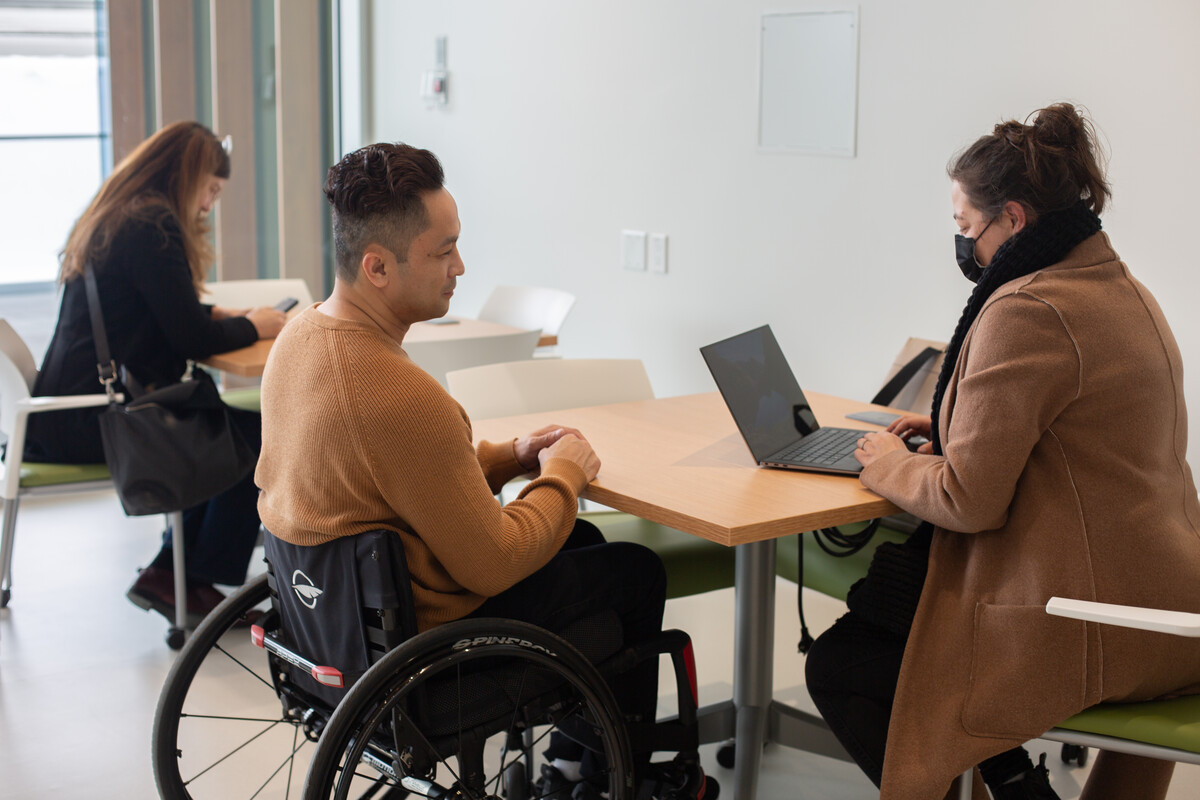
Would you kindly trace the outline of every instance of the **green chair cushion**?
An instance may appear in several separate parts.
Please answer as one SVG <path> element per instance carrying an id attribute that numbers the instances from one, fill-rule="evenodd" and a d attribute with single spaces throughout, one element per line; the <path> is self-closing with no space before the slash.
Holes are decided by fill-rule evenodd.
<path id="1" fill-rule="evenodd" d="M 256 386 L 229 390 L 221 393 L 222 400 L 228 405 L 234 408 L 261 413 L 261 403 L 260 388 Z"/>
<path id="2" fill-rule="evenodd" d="M 1055 726 L 1060 729 L 1108 736 L 1182 750 L 1200 754 L 1200 694 L 1176 699 L 1129 703 L 1111 703 L 1094 706 Z"/>
<path id="3" fill-rule="evenodd" d="M 866 547 L 849 557 L 834 557 L 822 550 L 813 536 L 807 533 L 803 535 L 804 555 L 804 568 L 803 585 L 809 588 L 840 600 L 845 600 L 851 585 L 864 575 L 877 547 L 884 542 L 901 542 L 907 538 L 907 534 L 881 525 Z M 798 566 L 797 560 L 798 546 L 796 535 L 779 538 L 777 549 L 777 574 L 790 580 L 796 581 Z M 848 534 L 862 529 L 866 525 L 847 525 L 840 528 Z"/>
<path id="4" fill-rule="evenodd" d="M 19 485 L 23 488 L 28 488 L 107 480 L 111 479 L 107 464 L 81 464 L 35 463 L 22 462 L 20 469 Z"/>
<path id="5" fill-rule="evenodd" d="M 595 524 L 609 541 L 627 541 L 640 543 L 655 551 L 663 560 L 668 575 L 668 599 L 734 586 L 735 552 L 732 548 L 621 512 L 613 511 L 581 512 L 578 516 Z M 811 535 L 804 534 L 805 564 L 804 586 L 844 601 L 851 585 L 864 575 L 876 548 L 884 542 L 902 542 L 908 534 L 881 526 L 867 547 L 850 557 L 842 558 L 831 556 L 822 550 Z M 785 536 L 777 540 L 777 574 L 795 582 L 797 573 L 797 536 Z M 842 526 L 847 533 L 859 530 L 864 526 Z"/>
<path id="6" fill-rule="evenodd" d="M 655 551 L 663 561 L 667 575 L 667 599 L 697 594 L 734 586 L 734 549 L 726 546 L 618 511 L 580 512 L 578 517 L 596 524 L 609 542 L 624 541 L 639 543 Z"/>

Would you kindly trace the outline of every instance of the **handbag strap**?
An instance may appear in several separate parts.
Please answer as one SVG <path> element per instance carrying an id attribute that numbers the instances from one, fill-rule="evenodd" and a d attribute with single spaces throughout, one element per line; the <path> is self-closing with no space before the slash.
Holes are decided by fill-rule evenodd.
<path id="1" fill-rule="evenodd" d="M 83 271 L 90 319 L 94 343 L 98 359 L 97 366 L 100 383 L 104 385 L 106 393 L 111 401 L 116 397 L 113 386 L 116 376 L 116 366 L 111 356 L 103 318 L 98 289 L 92 265 L 88 262 Z"/>
<path id="2" fill-rule="evenodd" d="M 876 405 L 889 406 L 919 370 L 943 352 L 935 347 L 926 347 L 898 370 L 894 376 L 879 391 L 870 402 Z"/>

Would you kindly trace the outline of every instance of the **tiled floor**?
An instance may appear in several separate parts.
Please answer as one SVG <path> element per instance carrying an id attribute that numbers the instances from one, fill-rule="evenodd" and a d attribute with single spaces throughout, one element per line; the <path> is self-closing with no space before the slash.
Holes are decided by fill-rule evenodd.
<path id="1" fill-rule="evenodd" d="M 111 492 L 29 500 L 22 502 L 16 553 L 16 578 L 11 608 L 0 612 L 0 798 L 11 800 L 52 797 L 107 798 L 153 798 L 155 793 L 149 758 L 151 722 L 159 691 L 175 655 L 163 644 L 164 621 L 133 606 L 122 597 L 138 566 L 154 555 L 161 521 L 157 518 L 125 519 Z M 696 646 L 702 703 L 729 697 L 732 666 L 730 651 L 733 611 L 731 589 L 674 601 L 668 606 L 668 625 L 689 630 Z M 763 798 L 802 798 L 806 800 L 865 800 L 878 794 L 852 765 L 769 746 L 764 757 L 759 796 Z M 798 636 L 794 584 L 779 582 L 775 666 L 777 697 L 811 711 L 802 683 L 802 660 L 794 651 Z M 1086 770 L 1066 770 L 1057 759 L 1057 744 L 1033 745 L 1052 753 L 1053 782 L 1064 798 L 1077 797 Z M 806 611 L 814 631 L 823 628 L 841 612 L 838 604 L 816 594 L 806 594 Z M 1172 787 L 1171 800 L 1197 797 L 1200 777 L 1199 767 L 1180 767 Z M 716 765 L 713 745 L 703 749 L 707 769 L 729 788 L 732 774 Z"/>

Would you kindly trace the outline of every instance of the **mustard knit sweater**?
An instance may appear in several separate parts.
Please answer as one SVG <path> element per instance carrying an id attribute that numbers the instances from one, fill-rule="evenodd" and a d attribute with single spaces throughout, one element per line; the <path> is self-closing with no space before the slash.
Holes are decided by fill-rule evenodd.
<path id="1" fill-rule="evenodd" d="M 515 460 L 513 442 L 473 444 L 468 416 L 438 382 L 414 364 L 396 341 L 374 325 L 329 317 L 312 306 L 288 324 L 272 348 L 262 383 L 263 445 L 255 477 L 260 490 L 259 511 L 264 527 L 286 542 L 308 546 L 374 529 L 387 528 L 400 533 L 412 578 L 417 620 L 421 631 L 461 617 L 546 564 L 559 549 L 573 527 L 578 495 L 588 482 L 582 468 L 567 459 L 550 459 L 514 502 L 502 507 L 494 496 L 502 485 L 526 471 Z"/>

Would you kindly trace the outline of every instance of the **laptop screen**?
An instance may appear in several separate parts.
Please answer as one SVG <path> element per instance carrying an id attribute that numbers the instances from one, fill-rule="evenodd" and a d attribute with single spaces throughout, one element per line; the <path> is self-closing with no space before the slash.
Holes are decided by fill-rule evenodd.
<path id="1" fill-rule="evenodd" d="M 701 352 L 725 401 L 756 461 L 761 461 L 818 428 L 817 422 L 769 326 L 763 326 L 701 348 Z"/>

